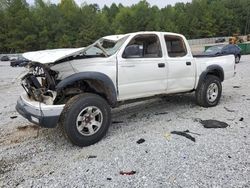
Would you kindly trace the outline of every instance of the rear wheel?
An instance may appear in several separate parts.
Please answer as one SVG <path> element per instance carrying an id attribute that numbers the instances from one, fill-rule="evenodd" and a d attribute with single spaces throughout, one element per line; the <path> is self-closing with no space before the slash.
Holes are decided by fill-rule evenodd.
<path id="1" fill-rule="evenodd" d="M 61 116 L 61 125 L 67 138 L 74 144 L 81 147 L 90 145 L 94 144 L 103 138 L 107 131 L 111 122 L 111 111 L 109 106 L 106 101 L 101 97 L 97 95 L 89 93 L 78 95 L 69 100 L 66 104 Z"/>
<path id="2" fill-rule="evenodd" d="M 212 107 L 217 105 L 220 99 L 222 91 L 221 80 L 216 76 L 212 75 L 208 75 L 205 79 L 198 87 L 195 94 L 198 105 L 205 107 Z"/>

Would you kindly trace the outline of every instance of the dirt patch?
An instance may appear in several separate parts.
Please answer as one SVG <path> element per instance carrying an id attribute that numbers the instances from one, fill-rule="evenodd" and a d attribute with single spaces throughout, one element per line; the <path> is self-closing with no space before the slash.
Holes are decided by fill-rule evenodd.
<path id="1" fill-rule="evenodd" d="M 24 126 L 19 126 L 18 125 L 17 130 L 22 131 L 36 130 L 40 129 L 40 127 L 35 125 L 26 125 Z"/>
<path id="2" fill-rule="evenodd" d="M 26 125 L 24 126 L 18 126 L 15 131 L 14 129 L 13 131 L 3 135 L 1 135 L 0 140 L 0 145 L 6 145 L 15 144 L 23 142 L 28 139 L 35 138 L 37 138 L 39 135 L 39 127 L 35 125 Z"/>

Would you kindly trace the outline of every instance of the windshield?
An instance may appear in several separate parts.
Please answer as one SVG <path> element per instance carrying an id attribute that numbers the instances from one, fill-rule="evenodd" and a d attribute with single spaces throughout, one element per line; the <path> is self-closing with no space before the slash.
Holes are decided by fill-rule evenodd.
<path id="1" fill-rule="evenodd" d="M 211 53 L 212 52 L 220 52 L 222 50 L 223 46 L 215 46 L 208 48 L 205 52 Z"/>
<path id="2" fill-rule="evenodd" d="M 120 39 L 115 41 L 116 40 L 110 40 L 103 38 L 102 38 L 98 40 L 93 44 L 89 46 L 85 49 L 84 54 L 86 56 L 110 56 L 114 54 L 119 50 L 122 45 L 126 40 L 128 37 L 129 36 L 124 36 L 124 37 Z"/>

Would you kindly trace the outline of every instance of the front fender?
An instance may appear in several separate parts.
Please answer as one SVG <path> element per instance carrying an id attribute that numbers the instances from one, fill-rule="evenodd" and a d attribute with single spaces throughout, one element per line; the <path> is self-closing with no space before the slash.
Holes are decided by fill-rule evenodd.
<path id="1" fill-rule="evenodd" d="M 101 83 L 104 91 L 108 100 L 108 101 L 113 108 L 116 105 L 117 101 L 117 91 L 113 82 L 111 79 L 111 78 L 104 74 L 99 72 L 79 72 L 81 73 L 76 73 L 72 75 L 67 77 L 61 81 L 60 81 L 56 87 L 56 91 L 59 91 L 64 88 L 68 86 L 73 84 L 74 82 L 83 80 L 90 81 L 97 81 Z"/>

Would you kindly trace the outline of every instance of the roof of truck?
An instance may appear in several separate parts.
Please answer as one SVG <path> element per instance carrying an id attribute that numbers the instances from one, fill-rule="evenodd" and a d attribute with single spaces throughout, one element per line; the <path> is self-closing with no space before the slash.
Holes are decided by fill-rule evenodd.
<path id="1" fill-rule="evenodd" d="M 113 41 L 117 41 L 124 37 L 128 35 L 144 34 L 153 34 L 151 33 L 160 34 L 170 35 L 174 35 L 183 36 L 180 34 L 171 32 L 167 32 L 151 31 L 138 31 L 140 32 L 135 32 L 124 34 L 115 35 L 111 35 L 103 37 L 104 39 Z"/>

